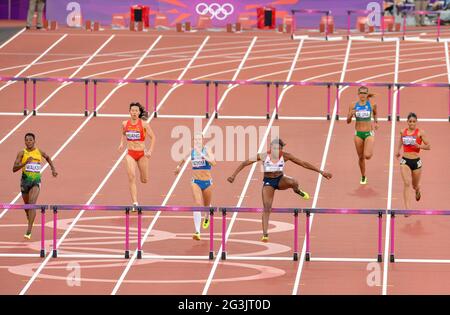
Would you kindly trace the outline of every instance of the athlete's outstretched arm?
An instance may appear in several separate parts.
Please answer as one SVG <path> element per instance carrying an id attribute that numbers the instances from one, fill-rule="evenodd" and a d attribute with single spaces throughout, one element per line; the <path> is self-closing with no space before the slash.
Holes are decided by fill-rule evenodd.
<path id="1" fill-rule="evenodd" d="M 257 154 L 257 156 L 251 159 L 248 159 L 242 162 L 235 171 L 227 180 L 231 183 L 233 183 L 235 178 L 241 170 L 250 165 L 256 162 L 261 160 L 260 154 Z"/>
<path id="2" fill-rule="evenodd" d="M 317 168 L 313 165 L 308 162 L 301 160 L 289 153 L 286 153 L 286 151 L 283 155 L 285 160 L 287 161 L 290 160 L 294 163 L 307 169 L 315 171 L 319 173 L 326 178 L 329 179 L 332 177 L 332 174 L 321 170 Z"/>
<path id="3" fill-rule="evenodd" d="M 16 159 L 13 166 L 13 172 L 16 172 L 24 167 L 27 163 L 32 161 L 32 160 L 31 156 L 25 163 L 22 163 L 21 161 L 23 157 L 23 151 L 20 151 L 17 155 Z"/>
<path id="4" fill-rule="evenodd" d="M 51 161 L 51 157 L 45 153 L 46 152 L 41 151 L 42 157 L 43 155 L 44 159 L 46 159 L 51 168 L 53 178 L 54 177 L 55 177 L 59 174 L 57 173 L 52 160 Z"/>

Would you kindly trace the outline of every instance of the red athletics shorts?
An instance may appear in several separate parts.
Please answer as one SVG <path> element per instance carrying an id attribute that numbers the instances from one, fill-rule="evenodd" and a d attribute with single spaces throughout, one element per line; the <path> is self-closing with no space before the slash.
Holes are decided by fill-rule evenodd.
<path id="1" fill-rule="evenodd" d="M 128 150 L 128 155 L 130 155 L 135 161 L 139 161 L 141 158 L 145 156 L 145 152 L 143 151 Z"/>

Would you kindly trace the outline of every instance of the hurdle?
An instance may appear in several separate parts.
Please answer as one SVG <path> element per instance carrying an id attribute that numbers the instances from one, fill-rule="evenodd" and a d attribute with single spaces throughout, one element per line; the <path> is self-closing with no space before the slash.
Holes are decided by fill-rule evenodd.
<path id="1" fill-rule="evenodd" d="M 46 213 L 47 208 L 48 210 L 48 205 L 28 204 L 21 205 L 19 204 L 0 204 L 0 208 L 6 210 L 40 210 L 41 214 L 41 233 L 40 250 L 39 254 L 34 254 L 12 253 L 0 253 L 0 257 L 19 258 L 33 257 L 37 257 L 44 258 L 46 254 L 45 247 L 45 235 Z"/>
<path id="2" fill-rule="evenodd" d="M 153 111 L 153 115 L 156 119 L 158 115 L 157 111 L 158 95 L 158 87 L 162 84 L 167 84 L 175 86 L 176 85 L 205 85 L 206 88 L 205 93 L 205 117 L 209 119 L 209 87 L 211 83 L 211 81 L 205 80 L 173 80 L 168 79 L 164 80 L 152 80 L 152 81 L 154 85 L 154 92 Z"/>
<path id="3" fill-rule="evenodd" d="M 325 34 L 324 38 L 325 40 L 329 40 L 330 39 L 328 35 L 328 27 L 329 19 L 331 12 L 332 11 L 326 10 L 305 9 L 293 9 L 292 11 L 291 9 L 292 17 L 292 29 L 291 38 L 293 39 L 297 39 L 301 37 L 296 37 L 295 34 L 294 34 L 297 28 L 297 24 L 295 19 L 295 15 L 296 13 L 307 14 L 322 14 L 325 18 Z M 334 38 L 332 39 L 342 39 L 338 37 Z"/>
<path id="4" fill-rule="evenodd" d="M 227 256 L 227 244 L 226 235 L 227 225 L 226 221 L 228 212 L 239 212 L 256 213 L 260 213 L 264 211 L 263 208 L 227 207 L 220 207 L 219 210 L 222 215 L 222 233 L 221 244 L 222 248 L 221 259 L 224 260 L 269 260 L 267 257 L 248 256 L 242 255 L 237 255 Z M 272 208 L 271 211 L 273 213 L 290 213 L 294 215 L 294 235 L 293 239 L 294 245 L 292 258 L 284 256 L 285 257 L 270 257 L 270 260 L 290 260 L 297 261 L 298 259 L 298 215 L 303 211 L 299 208 Z"/>
<path id="5" fill-rule="evenodd" d="M 402 39 L 405 40 L 421 41 L 432 42 L 436 41 L 438 42 L 440 41 L 441 29 L 440 20 L 441 12 L 439 11 L 409 11 L 403 10 L 402 13 L 403 18 L 403 22 Z M 437 15 L 436 37 L 435 41 L 431 39 L 430 40 L 424 39 L 416 36 L 414 37 L 407 37 L 406 34 L 407 30 L 406 29 L 406 17 L 410 15 L 414 15 L 412 16 L 421 15 Z"/>
<path id="6" fill-rule="evenodd" d="M 400 119 L 400 100 L 401 100 L 400 96 L 400 92 L 402 88 L 411 87 L 417 87 L 434 88 L 432 87 L 439 88 L 446 88 L 448 91 L 448 120 L 450 123 L 450 84 L 446 83 L 396 83 L 395 85 L 397 89 L 397 106 L 396 110 L 397 114 L 396 119 L 398 122 Z"/>
<path id="7" fill-rule="evenodd" d="M 327 120 L 330 120 L 331 116 L 331 86 L 335 83 L 329 82 L 325 82 L 303 81 L 291 81 L 287 82 L 279 81 L 275 81 L 277 82 L 273 82 L 273 83 L 275 87 L 275 110 L 276 112 L 275 119 L 279 119 L 279 89 L 280 85 L 286 86 L 326 86 L 327 88 L 327 103 L 326 101 L 327 107 L 326 116 Z"/>
<path id="8" fill-rule="evenodd" d="M 217 81 L 213 81 L 215 89 L 214 90 L 214 106 L 215 118 L 219 118 L 219 114 L 218 103 L 219 99 L 218 95 L 219 93 L 218 91 L 219 85 L 228 85 L 228 87 L 246 85 L 256 85 L 254 86 L 262 85 L 266 85 L 266 111 L 265 109 L 266 115 L 266 119 L 270 119 L 270 88 L 273 82 L 269 81 L 262 81 L 240 80 L 219 80 Z"/>
<path id="9" fill-rule="evenodd" d="M 443 259 L 399 259 L 395 257 L 395 225 L 396 219 L 395 221 L 396 216 L 401 215 L 416 215 L 439 216 L 445 216 L 450 215 L 450 210 L 437 210 L 439 209 L 431 210 L 413 210 L 391 209 L 393 210 L 388 210 L 388 214 L 390 214 L 390 263 L 401 262 L 429 263 L 450 263 L 450 259 L 447 260 Z"/>
<path id="10" fill-rule="evenodd" d="M 0 76 L 0 82 L 7 82 L 22 81 L 23 83 L 23 115 L 26 116 L 28 115 L 28 104 L 27 100 L 28 96 L 27 89 L 27 84 L 30 79 L 27 77 L 16 77 L 4 76 Z"/>
<path id="11" fill-rule="evenodd" d="M 49 205 L 49 209 L 53 210 L 53 221 L 52 258 L 58 258 L 56 257 L 65 258 L 122 258 L 129 259 L 130 247 L 129 241 L 130 231 L 129 217 L 132 206 L 123 205 L 121 206 L 92 205 L 91 205 Z M 57 232 L 58 214 L 61 211 L 81 211 L 79 210 L 92 211 L 125 211 L 125 249 L 123 255 L 111 254 L 58 254 Z"/>
<path id="12" fill-rule="evenodd" d="M 305 261 L 328 261 L 324 258 L 316 258 L 318 259 L 311 258 L 310 232 L 311 225 L 310 220 L 311 214 L 345 214 L 378 215 L 378 223 L 377 254 L 376 262 L 382 262 L 382 217 L 385 210 L 373 209 L 328 209 L 311 208 L 307 209 L 301 209 L 306 215 L 306 225 L 305 229 L 306 239 L 306 246 Z M 329 260 L 334 262 L 334 259 Z"/>
<path id="13" fill-rule="evenodd" d="M 210 260 L 214 259 L 214 215 L 217 210 L 215 207 L 197 207 L 175 206 L 138 206 L 136 208 L 138 212 L 138 224 L 137 255 L 137 259 L 181 259 L 194 259 L 200 260 L 205 259 Z M 209 237 L 209 252 L 208 256 L 203 256 L 199 255 L 195 256 L 188 256 L 162 255 L 144 255 L 142 247 L 142 211 L 157 212 L 192 212 L 196 211 L 205 212 L 209 212 L 210 216 Z"/>

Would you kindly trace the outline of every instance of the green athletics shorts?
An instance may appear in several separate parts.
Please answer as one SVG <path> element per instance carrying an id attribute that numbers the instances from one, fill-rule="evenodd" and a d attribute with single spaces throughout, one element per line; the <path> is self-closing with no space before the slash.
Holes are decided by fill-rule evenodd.
<path id="1" fill-rule="evenodd" d="M 367 137 L 374 136 L 374 132 L 372 131 L 368 131 L 364 132 L 360 131 L 356 131 L 355 134 L 355 135 L 363 140 L 365 140 Z"/>

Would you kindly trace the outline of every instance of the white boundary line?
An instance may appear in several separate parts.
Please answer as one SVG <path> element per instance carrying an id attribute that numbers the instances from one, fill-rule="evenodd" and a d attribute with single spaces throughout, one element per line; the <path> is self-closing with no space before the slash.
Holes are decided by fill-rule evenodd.
<path id="1" fill-rule="evenodd" d="M 375 258 L 327 258 L 315 257 L 311 257 L 310 261 L 323 262 L 377 262 L 377 259 Z"/>
<path id="2" fill-rule="evenodd" d="M 227 254 L 226 260 L 240 260 L 244 261 L 248 260 L 253 261 L 293 261 L 293 260 L 292 256 L 279 257 L 269 256 L 246 256 L 232 255 L 228 256 Z"/>
<path id="3" fill-rule="evenodd" d="M 19 294 L 20 295 L 24 295 L 28 290 L 39 274 L 43 269 L 51 258 L 53 256 L 49 253 L 44 261 L 43 261 L 23 288 Z M 58 248 L 62 243 L 83 214 L 86 210 L 81 210 L 76 217 L 71 223 L 64 233 L 60 238 L 57 243 Z M 159 41 L 163 35 L 160 35 L 150 46 L 144 54 L 135 65 L 136 66 L 131 69 L 135 69 L 143 59 L 156 45 Z M 92 112 L 89 116 L 80 126 L 67 141 L 69 141 L 74 138 L 83 127 L 94 117 Z M 109 177 L 110 176 L 105 177 L 105 178 L 86 204 L 90 204 L 95 197 L 106 182 Z M 125 150 L 121 157 L 110 171 L 109 175 L 115 170 L 127 152 Z M 127 79 L 129 75 L 133 72 L 131 70 L 125 75 L 124 79 Z M 106 100 L 110 98 L 112 95 L 111 93 L 104 99 Z M 61 151 L 64 147 L 63 145 L 57 153 Z M 100 105 L 98 109 L 100 109 Z"/>
<path id="4" fill-rule="evenodd" d="M 394 265 L 396 263 L 428 263 L 445 264 L 450 264 L 450 260 L 444 259 L 399 259 L 397 258 L 396 257 Z"/>
<path id="5" fill-rule="evenodd" d="M 197 255 L 199 256 L 189 255 L 184 256 L 168 255 L 142 255 L 142 259 L 159 260 L 209 260 L 209 256 L 203 256 Z"/>
<path id="6" fill-rule="evenodd" d="M 116 295 L 129 270 L 130 270 L 134 262 L 137 258 L 137 250 L 136 250 L 127 265 L 117 282 L 111 294 L 112 295 Z M 190 160 L 190 158 L 187 158 L 182 168 L 178 174 L 161 205 L 163 206 L 166 205 L 169 199 L 176 187 L 178 183 L 185 171 Z M 141 241 L 141 245 L 143 245 L 148 237 L 156 222 L 161 214 L 161 211 L 158 211 L 154 217 L 150 225 L 146 231 Z M 236 72 L 238 75 L 241 70 L 253 47 L 258 37 L 254 37 L 247 50 Z M 201 133 L 205 134 L 214 119 L 215 116 L 213 112 L 207 124 Z M 226 91 L 222 96 L 220 101 L 218 105 L 218 109 L 219 109 L 226 97 Z M 233 76 L 237 78 L 237 75 Z M 227 92 L 230 88 L 226 90 Z"/>
<path id="7" fill-rule="evenodd" d="M 212 282 L 214 275 L 219 263 L 221 256 L 222 250 L 222 246 L 220 246 L 217 256 L 212 267 L 209 275 L 201 295 L 206 295 Z M 242 190 L 236 207 L 240 207 L 245 197 L 246 192 L 250 183 L 252 176 L 256 168 L 257 163 L 253 163 L 248 175 L 246 181 Z M 261 152 L 266 143 L 267 138 L 276 116 L 276 112 L 277 111 L 273 110 L 271 118 L 269 122 L 266 130 L 258 149 L 258 152 Z M 305 40 L 301 40 L 297 48 L 295 56 L 291 64 L 287 77 L 287 81 L 289 81 L 291 77 L 303 46 Z M 234 212 L 232 217 L 229 223 L 225 238 L 225 243 L 229 237 L 232 228 L 236 219 L 238 212 Z M 281 102 L 287 89 L 283 89 L 282 93 L 280 94 L 279 101 L 279 107 L 281 104 Z"/>
<path id="8" fill-rule="evenodd" d="M 17 253 L 19 254 L 7 253 L 2 253 L 1 255 L 0 253 L 0 257 L 11 258 L 16 258 L 29 257 L 33 257 L 40 258 L 40 254 L 23 254 Z"/>
<path id="9" fill-rule="evenodd" d="M 0 44 L 0 49 L 4 48 L 5 46 L 11 42 L 16 38 L 27 29 L 25 28 L 22 29 L 9 39 L 6 41 L 1 45 Z"/>

